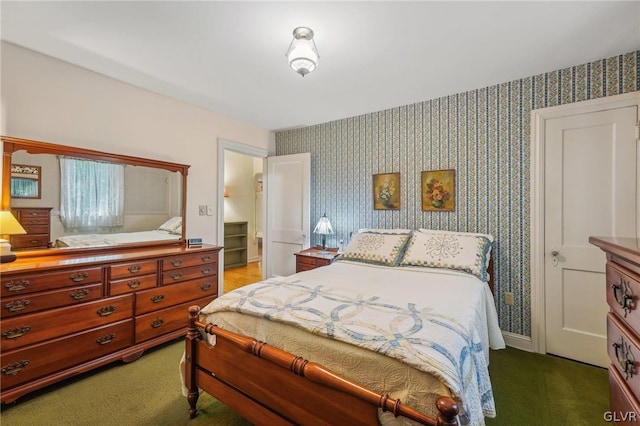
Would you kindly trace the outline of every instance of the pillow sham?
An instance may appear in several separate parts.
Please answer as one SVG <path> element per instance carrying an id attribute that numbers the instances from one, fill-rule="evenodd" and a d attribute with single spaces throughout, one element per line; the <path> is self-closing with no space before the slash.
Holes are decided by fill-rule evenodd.
<path id="1" fill-rule="evenodd" d="M 397 266 L 403 254 L 405 245 L 409 239 L 410 234 L 401 234 L 377 232 L 358 232 L 353 234 L 351 239 L 338 259 L 390 266 Z"/>
<path id="2" fill-rule="evenodd" d="M 473 275 L 486 282 L 490 279 L 487 270 L 493 237 L 487 234 L 457 232 L 420 229 L 418 232 L 413 233 L 399 266 L 419 266 L 448 269 L 466 272 Z"/>
<path id="3" fill-rule="evenodd" d="M 157 229 L 173 233 L 181 233 L 182 223 L 182 218 L 178 216 L 177 217 L 173 217 L 158 227 Z"/>

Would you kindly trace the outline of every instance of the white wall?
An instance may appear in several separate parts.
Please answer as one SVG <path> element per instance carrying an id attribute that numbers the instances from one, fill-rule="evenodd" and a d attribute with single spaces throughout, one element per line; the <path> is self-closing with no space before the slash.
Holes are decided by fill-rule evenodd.
<path id="1" fill-rule="evenodd" d="M 221 138 L 275 152 L 275 138 L 272 132 L 139 88 L 3 41 L 1 47 L 1 115 L 0 132 L 4 135 L 180 163 L 189 165 L 187 200 L 187 237 L 202 237 L 205 242 L 214 244 L 217 240 L 217 196 L 217 139 Z M 198 216 L 198 205 L 213 206 L 214 216 Z"/>

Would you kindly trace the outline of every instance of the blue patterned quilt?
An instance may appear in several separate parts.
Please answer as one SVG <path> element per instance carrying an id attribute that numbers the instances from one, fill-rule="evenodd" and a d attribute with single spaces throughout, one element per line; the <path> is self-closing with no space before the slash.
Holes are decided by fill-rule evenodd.
<path id="1" fill-rule="evenodd" d="M 401 296 L 394 294 L 390 301 L 385 298 L 353 288 L 346 288 L 297 279 L 296 275 L 283 279 L 272 279 L 251 285 L 229 293 L 214 301 L 203 310 L 202 314 L 226 311 L 232 311 L 281 322 L 305 329 L 314 334 L 342 341 L 392 357 L 439 378 L 462 403 L 463 408 L 460 420 L 463 424 L 484 425 L 484 416 L 495 417 L 495 407 L 483 344 L 477 332 L 469 330 L 448 315 L 443 315 L 427 304 L 412 300 L 410 295 L 400 304 Z"/>

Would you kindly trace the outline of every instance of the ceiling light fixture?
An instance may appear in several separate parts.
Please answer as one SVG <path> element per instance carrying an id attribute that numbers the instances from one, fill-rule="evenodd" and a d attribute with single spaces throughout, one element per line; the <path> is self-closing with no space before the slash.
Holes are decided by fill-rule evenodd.
<path id="1" fill-rule="evenodd" d="M 293 34 L 294 37 L 286 54 L 291 68 L 303 77 L 316 69 L 319 57 L 319 55 L 313 38 L 315 33 L 310 28 L 304 27 L 299 27 L 294 29 Z"/>

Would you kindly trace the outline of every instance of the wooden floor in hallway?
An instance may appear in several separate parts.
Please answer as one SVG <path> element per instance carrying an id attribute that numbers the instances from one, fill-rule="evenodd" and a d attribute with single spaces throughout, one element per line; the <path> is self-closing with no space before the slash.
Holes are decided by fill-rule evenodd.
<path id="1" fill-rule="evenodd" d="M 256 261 L 254 262 L 250 262 L 245 266 L 226 269 L 224 271 L 224 293 L 226 293 L 243 286 L 249 284 L 263 280 L 262 279 L 262 261 Z"/>

